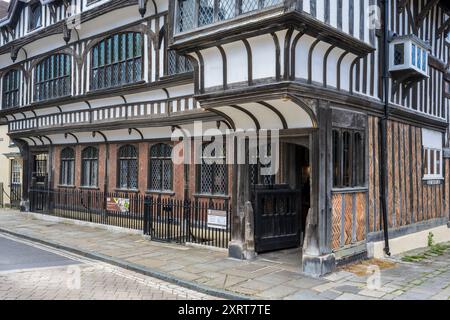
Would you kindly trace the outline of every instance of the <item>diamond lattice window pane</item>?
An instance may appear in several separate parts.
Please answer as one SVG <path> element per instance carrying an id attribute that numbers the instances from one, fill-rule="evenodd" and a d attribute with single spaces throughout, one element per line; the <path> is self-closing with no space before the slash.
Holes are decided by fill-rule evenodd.
<path id="1" fill-rule="evenodd" d="M 200 0 L 198 19 L 199 26 L 202 26 L 210 24 L 214 22 L 214 0 Z"/>
<path id="2" fill-rule="evenodd" d="M 217 164 L 213 166 L 215 167 L 214 177 L 214 193 L 219 194 L 226 194 L 226 189 L 227 183 L 226 185 L 227 175 L 227 168 L 226 164 Z"/>
<path id="3" fill-rule="evenodd" d="M 161 190 L 161 164 L 160 160 L 156 159 L 152 159 L 150 168 L 151 172 L 151 187 L 150 185 L 151 190 Z"/>
<path id="4" fill-rule="evenodd" d="M 263 3 L 264 8 L 265 8 L 276 5 L 280 4 L 284 1 L 282 0 L 264 0 Z"/>
<path id="5" fill-rule="evenodd" d="M 180 0 L 178 1 L 178 5 L 177 28 L 178 32 L 181 32 L 189 30 L 193 28 L 194 28 L 195 6 L 195 1 L 197 0 Z"/>
<path id="6" fill-rule="evenodd" d="M 163 173 L 162 171 L 163 179 L 163 184 L 162 189 L 166 191 L 168 190 L 172 190 L 172 169 L 173 171 L 172 161 L 170 160 L 164 160 L 162 164 L 163 165 L 162 167 Z"/>
<path id="7" fill-rule="evenodd" d="M 257 10 L 258 8 L 258 4 L 259 0 L 258 1 L 254 0 L 242 0 L 241 8 L 241 12 L 244 13 L 251 12 L 249 11 Z"/>
<path id="8" fill-rule="evenodd" d="M 236 4 L 236 0 L 220 0 L 218 4 L 218 20 L 224 20 L 233 18 L 235 15 Z"/>
<path id="9" fill-rule="evenodd" d="M 137 189 L 138 185 L 138 164 L 137 160 L 129 160 L 129 167 L 130 171 L 129 176 L 129 188 L 132 189 Z"/>

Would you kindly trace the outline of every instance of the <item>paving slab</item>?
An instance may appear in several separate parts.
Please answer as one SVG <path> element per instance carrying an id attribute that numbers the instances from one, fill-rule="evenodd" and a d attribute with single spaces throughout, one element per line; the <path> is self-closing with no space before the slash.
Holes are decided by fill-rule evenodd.
<path id="1" fill-rule="evenodd" d="M 122 264 L 133 270 L 154 274 L 160 279 L 164 279 L 219 296 L 243 298 L 294 299 L 368 299 L 381 297 L 383 299 L 414 299 L 426 297 L 437 299 L 443 299 L 450 296 L 450 252 L 443 256 L 433 257 L 422 263 L 406 263 L 401 261 L 401 256 L 390 259 L 398 265 L 393 268 L 381 270 L 380 279 L 381 287 L 376 290 L 369 290 L 366 286 L 368 276 L 355 274 L 340 268 L 335 272 L 322 278 L 312 278 L 300 272 L 301 261 L 300 250 L 287 250 L 260 255 L 253 261 L 242 261 L 228 258 L 226 250 L 212 250 L 195 246 L 161 243 L 151 241 L 141 235 L 105 230 L 98 227 L 46 221 L 41 218 L 11 210 L 0 210 L 0 230 L 28 237 L 54 245 L 66 247 L 114 264 Z"/>

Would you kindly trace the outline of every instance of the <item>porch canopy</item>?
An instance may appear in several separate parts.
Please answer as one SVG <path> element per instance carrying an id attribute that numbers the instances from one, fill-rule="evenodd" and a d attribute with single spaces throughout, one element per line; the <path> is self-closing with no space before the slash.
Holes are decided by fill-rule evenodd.
<path id="1" fill-rule="evenodd" d="M 305 103 L 302 100 L 290 97 L 286 97 L 269 100 L 265 100 L 250 102 L 243 102 L 228 104 L 221 106 L 209 106 L 204 108 L 225 118 L 234 131 L 241 129 L 246 130 L 250 129 L 259 130 L 278 130 L 301 129 L 313 128 L 317 127 L 317 123 L 315 115 L 312 109 Z"/>

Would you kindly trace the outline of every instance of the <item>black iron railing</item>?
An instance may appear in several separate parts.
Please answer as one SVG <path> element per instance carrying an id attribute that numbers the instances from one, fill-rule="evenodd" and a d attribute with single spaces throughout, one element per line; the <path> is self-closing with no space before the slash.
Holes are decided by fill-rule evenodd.
<path id="1" fill-rule="evenodd" d="M 206 201 L 196 199 L 191 201 L 142 195 L 137 193 L 106 193 L 97 191 L 64 189 L 54 190 L 35 188 L 30 191 L 30 210 L 34 212 L 70 219 L 120 227 L 142 231 L 145 235 L 149 235 L 151 239 L 157 241 L 183 243 L 189 242 L 204 245 L 223 248 L 227 248 L 230 240 L 230 217 L 231 209 L 228 200 Z"/>

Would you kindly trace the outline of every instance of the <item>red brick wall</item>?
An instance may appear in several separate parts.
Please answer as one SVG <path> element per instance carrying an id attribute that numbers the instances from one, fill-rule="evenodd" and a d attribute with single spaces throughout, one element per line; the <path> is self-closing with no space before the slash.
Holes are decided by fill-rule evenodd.
<path id="1" fill-rule="evenodd" d="M 81 185 L 81 154 L 83 149 L 88 146 L 96 146 L 99 150 L 98 190 L 104 191 L 104 187 L 106 174 L 106 169 L 105 164 L 107 160 L 108 171 L 108 182 L 107 191 L 110 192 L 117 190 L 117 153 L 120 147 L 128 143 L 112 143 L 108 144 L 109 152 L 109 156 L 106 160 L 107 154 L 107 145 L 103 143 L 94 145 L 90 144 L 84 144 L 73 146 L 75 153 L 75 185 L 78 189 Z M 148 190 L 148 180 L 149 148 L 158 142 L 140 142 L 138 143 L 132 143 L 138 150 L 139 171 L 138 182 L 139 191 L 143 194 Z M 173 171 L 173 196 L 178 199 L 183 199 L 184 195 L 184 172 L 185 168 L 184 164 L 174 164 Z M 52 185 L 55 189 L 59 188 L 60 170 L 60 158 L 61 150 L 67 146 L 53 146 L 52 162 L 53 174 Z M 196 167 L 194 163 L 194 156 L 192 151 L 192 160 L 189 166 L 188 184 L 189 188 L 189 198 L 192 199 L 197 192 L 196 179 Z M 229 166 L 229 171 L 228 191 L 230 196 L 232 191 L 232 166 Z M 208 196 L 203 196 L 200 198 L 208 198 Z M 193 144 L 191 149 L 194 150 Z"/>

